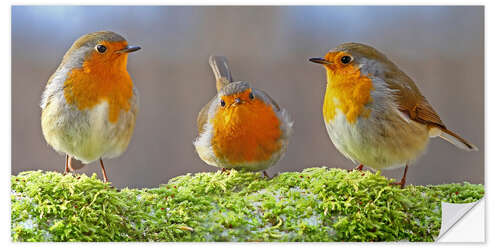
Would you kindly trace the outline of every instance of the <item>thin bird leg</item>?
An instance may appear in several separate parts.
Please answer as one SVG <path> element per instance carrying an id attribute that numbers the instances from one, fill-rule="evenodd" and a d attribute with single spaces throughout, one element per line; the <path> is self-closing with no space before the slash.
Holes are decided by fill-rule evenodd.
<path id="1" fill-rule="evenodd" d="M 406 164 L 404 171 L 403 177 L 402 178 L 400 182 L 392 183 L 389 184 L 392 185 L 400 185 L 401 189 L 403 189 L 405 185 L 406 181 L 406 177 L 408 169 L 408 164 Z"/>
<path id="2" fill-rule="evenodd" d="M 100 164 L 103 176 L 105 182 L 109 182 L 104 166 L 102 159 L 101 157 L 100 159 Z"/>
<path id="3" fill-rule="evenodd" d="M 66 154 L 65 165 L 65 169 L 64 173 L 65 175 L 69 173 L 70 172 L 69 165 L 69 156 L 70 155 Z"/>

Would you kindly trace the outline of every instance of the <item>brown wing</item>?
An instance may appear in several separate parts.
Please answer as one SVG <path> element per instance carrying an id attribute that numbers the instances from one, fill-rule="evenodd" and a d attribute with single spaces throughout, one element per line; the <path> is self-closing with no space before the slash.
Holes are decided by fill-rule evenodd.
<path id="1" fill-rule="evenodd" d="M 206 123 L 208 119 L 208 110 L 213 101 L 217 98 L 215 97 L 214 97 L 203 107 L 199 113 L 197 118 L 198 132 L 201 135 L 204 131 L 204 126 Z"/>
<path id="2" fill-rule="evenodd" d="M 395 91 L 396 100 L 400 111 L 406 114 L 409 118 L 413 120 L 431 127 L 437 127 L 442 133 L 439 134 L 440 137 L 446 140 L 459 148 L 469 151 L 477 151 L 478 149 L 476 146 L 470 143 L 455 133 L 447 129 L 443 122 L 441 120 L 439 116 L 426 99 L 420 92 L 414 82 L 404 73 L 398 70 L 399 74 L 393 74 L 398 71 L 393 71 L 386 73 L 386 81 L 390 89 L 396 90 Z"/>
<path id="3" fill-rule="evenodd" d="M 442 128 L 447 128 L 444 124 L 437 113 L 426 99 L 420 92 L 418 88 L 412 80 L 408 76 L 398 69 L 398 73 L 388 73 L 386 76 L 386 80 L 389 88 L 395 90 L 396 100 L 400 111 L 408 115 L 409 118 L 413 120 L 427 125 L 436 126 Z"/>

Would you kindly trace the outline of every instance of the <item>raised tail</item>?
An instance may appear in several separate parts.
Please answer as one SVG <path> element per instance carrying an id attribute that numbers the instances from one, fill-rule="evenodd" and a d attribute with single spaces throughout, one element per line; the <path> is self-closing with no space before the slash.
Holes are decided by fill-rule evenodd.
<path id="1" fill-rule="evenodd" d="M 231 75 L 227 59 L 223 56 L 210 56 L 209 61 L 209 63 L 213 71 L 216 80 L 216 84 L 217 92 L 218 92 L 225 86 L 233 81 Z"/>
<path id="2" fill-rule="evenodd" d="M 477 151 L 478 149 L 476 146 L 468 142 L 464 139 L 460 137 L 460 136 L 449 130 L 444 128 L 440 128 L 441 132 L 439 135 L 441 138 L 451 143 L 457 147 L 467 151 Z"/>

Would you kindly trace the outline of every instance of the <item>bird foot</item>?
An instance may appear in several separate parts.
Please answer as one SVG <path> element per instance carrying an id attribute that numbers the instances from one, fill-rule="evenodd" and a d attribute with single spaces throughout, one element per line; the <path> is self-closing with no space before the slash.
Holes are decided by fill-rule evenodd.
<path id="1" fill-rule="evenodd" d="M 402 181 L 398 182 L 389 183 L 389 185 L 399 185 L 402 190 L 405 186 L 406 180 L 400 180 Z"/>
<path id="2" fill-rule="evenodd" d="M 231 171 L 231 169 L 222 168 L 221 171 L 221 173 L 226 173 L 224 174 L 230 175 Z"/>
<path id="3" fill-rule="evenodd" d="M 356 170 L 359 171 L 363 171 L 363 169 L 364 165 L 362 164 L 361 164 L 356 167 L 352 169 L 348 170 L 348 172 L 351 172 Z"/>
<path id="4" fill-rule="evenodd" d="M 392 183 L 389 184 L 392 185 L 400 185 L 400 188 L 403 189 L 404 187 L 406 182 L 406 178 L 408 169 L 408 164 L 406 164 L 404 171 L 403 177 L 402 178 L 400 182 Z"/>

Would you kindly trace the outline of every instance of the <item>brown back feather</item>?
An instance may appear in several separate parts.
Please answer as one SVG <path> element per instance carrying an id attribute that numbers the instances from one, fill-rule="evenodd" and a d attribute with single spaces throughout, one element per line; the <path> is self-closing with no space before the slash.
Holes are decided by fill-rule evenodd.
<path id="1" fill-rule="evenodd" d="M 373 59 L 384 65 L 386 69 L 380 77 L 384 79 L 390 89 L 394 91 L 395 100 L 400 111 L 408 116 L 412 120 L 426 125 L 430 128 L 436 127 L 442 132 L 439 136 L 460 148 L 468 150 L 477 150 L 477 147 L 470 143 L 453 132 L 447 129 L 437 113 L 426 99 L 421 93 L 412 79 L 402 71 L 382 53 L 370 46 L 358 43 L 346 43 L 337 47 L 334 51 L 347 51 L 355 56 L 362 56 L 369 59 Z"/>
<path id="2" fill-rule="evenodd" d="M 359 43 L 345 43 L 335 48 L 334 51 L 346 51 L 352 54 L 355 58 L 359 56 L 377 61 L 385 66 L 387 70 L 385 72 L 381 77 L 385 80 L 389 88 L 395 91 L 396 100 L 399 110 L 407 115 L 411 119 L 420 123 L 432 126 L 436 126 L 442 128 L 446 128 L 439 116 L 419 90 L 413 80 L 402 71 L 382 53 L 370 46 Z"/>
<path id="3" fill-rule="evenodd" d="M 441 128 L 446 128 L 445 124 L 442 121 L 437 113 L 426 99 L 421 93 L 411 78 L 397 68 L 396 68 L 386 73 L 386 81 L 390 89 L 395 90 L 396 101 L 398 105 L 399 110 L 407 115 L 411 119 L 420 123 Z"/>

